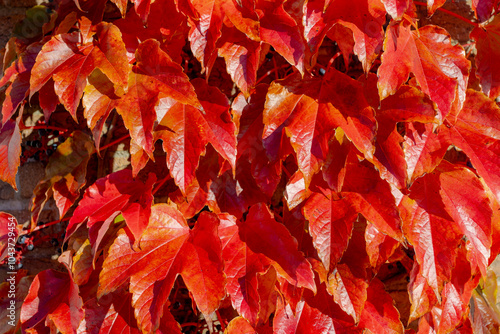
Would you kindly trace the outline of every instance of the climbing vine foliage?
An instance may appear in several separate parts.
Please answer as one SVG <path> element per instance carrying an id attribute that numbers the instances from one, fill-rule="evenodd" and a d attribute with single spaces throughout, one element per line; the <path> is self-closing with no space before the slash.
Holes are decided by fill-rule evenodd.
<path id="1" fill-rule="evenodd" d="M 500 94 L 500 20 L 498 0 L 472 0 L 473 20 L 463 19 L 472 29 L 467 45 L 459 45 L 441 26 L 421 24 L 421 19 L 443 10 L 444 1 L 374 0 L 62 0 L 30 9 L 3 51 L 2 103 L 0 139 L 0 178 L 15 187 L 18 167 L 36 158 L 46 164 L 45 178 L 36 186 L 31 203 L 31 226 L 9 231 L 17 237 L 39 230 L 41 211 L 53 202 L 64 230 L 60 270 L 48 269 L 32 277 L 17 278 L 16 327 L 27 333 L 197 333 L 207 329 L 216 333 L 497 333 L 500 322 L 495 303 L 495 279 L 488 267 L 500 251 L 500 109 L 496 101 Z M 7 238 L 1 237 L 2 258 L 9 257 Z M 14 217 L 1 213 L 2 230 Z M 126 164 L 112 163 L 121 156 L 129 160 Z"/>

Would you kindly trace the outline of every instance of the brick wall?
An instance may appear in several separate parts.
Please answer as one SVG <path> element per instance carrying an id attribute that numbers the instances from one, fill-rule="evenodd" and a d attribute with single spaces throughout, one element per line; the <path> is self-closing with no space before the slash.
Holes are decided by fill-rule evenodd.
<path id="1" fill-rule="evenodd" d="M 24 18 L 26 9 L 41 3 L 44 2 L 41 0 L 0 0 L 0 50 L 4 47 L 10 37 L 12 29 L 16 23 Z"/>

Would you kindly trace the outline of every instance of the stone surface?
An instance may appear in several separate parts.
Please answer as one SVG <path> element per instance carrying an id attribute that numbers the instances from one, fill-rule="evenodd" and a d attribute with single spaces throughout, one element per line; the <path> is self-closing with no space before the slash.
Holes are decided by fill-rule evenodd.
<path id="1" fill-rule="evenodd" d="M 18 177 L 18 182 L 20 190 L 20 193 L 23 198 L 29 198 L 33 195 L 33 191 L 40 180 L 44 178 L 45 174 L 45 170 L 42 163 L 37 162 L 32 162 L 24 165 L 19 168 Z"/>
<path id="2" fill-rule="evenodd" d="M 16 194 L 15 190 L 8 184 L 3 182 L 1 182 L 0 185 L 0 200 L 9 200 L 14 198 Z"/>

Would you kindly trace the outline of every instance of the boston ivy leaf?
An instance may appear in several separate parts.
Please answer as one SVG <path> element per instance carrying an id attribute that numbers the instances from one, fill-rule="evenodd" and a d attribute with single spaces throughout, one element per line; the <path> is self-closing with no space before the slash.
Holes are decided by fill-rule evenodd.
<path id="1" fill-rule="evenodd" d="M 410 5 L 410 1 L 408 0 L 381 0 L 387 12 L 392 18 L 396 20 L 400 20 L 405 12 L 406 12 Z"/>
<path id="2" fill-rule="evenodd" d="M 197 98 L 193 87 L 179 65 L 172 60 L 160 47 L 159 42 L 151 39 L 141 43 L 136 53 L 137 62 L 129 76 L 128 91 L 119 101 L 116 107 L 117 111 L 123 118 L 125 125 L 129 130 L 133 140 L 151 157 L 153 149 L 153 136 L 152 132 L 156 117 L 154 109 L 161 97 L 168 97 L 180 103 L 202 108 Z"/>
<path id="3" fill-rule="evenodd" d="M 2 261 L 9 256 L 9 247 L 10 249 L 9 242 L 11 245 L 16 243 L 18 236 L 22 230 L 22 227 L 18 226 L 16 218 L 12 215 L 8 213 L 4 212 L 0 212 L 0 221 L 2 225 L 0 227 L 0 261 Z"/>
<path id="4" fill-rule="evenodd" d="M 404 332 L 404 327 L 400 320 L 399 312 L 393 304 L 393 299 L 386 291 L 383 283 L 379 279 L 375 278 L 370 283 L 368 289 L 367 300 L 365 303 L 360 319 L 360 327 L 367 329 L 374 333 L 400 333 Z"/>
<path id="5" fill-rule="evenodd" d="M 84 117 L 86 118 L 88 127 L 92 130 L 96 149 L 99 150 L 101 135 L 106 121 L 112 110 L 116 107 L 118 98 L 114 93 L 114 85 L 99 71 L 94 71 L 88 79 L 89 82 L 85 88 L 82 102 L 84 109 Z"/>
<path id="6" fill-rule="evenodd" d="M 185 45 L 186 41 L 185 39 L 188 29 L 186 16 L 178 11 L 175 1 L 165 0 L 156 0 L 150 4 L 150 11 L 146 22 L 139 16 L 142 14 L 134 9 L 129 10 L 124 18 L 112 22 L 120 29 L 127 51 L 127 56 L 130 63 L 135 63 L 135 53 L 140 43 L 150 39 L 155 39 L 160 42 L 163 49 L 168 51 L 169 56 L 177 62 L 181 62 L 181 57 L 182 49 Z M 168 20 L 164 18 L 168 16 Z"/>
<path id="7" fill-rule="evenodd" d="M 221 35 L 221 31 L 224 14 L 221 7 L 221 0 L 210 0 L 206 1 L 202 0 L 191 0 L 190 4 L 196 12 L 196 17 L 188 19 L 188 22 L 191 27 L 189 33 L 189 37 L 191 49 L 194 55 L 200 62 L 207 72 L 207 78 L 209 74 L 217 56 L 216 44 Z"/>
<path id="8" fill-rule="evenodd" d="M 395 199 L 391 191 L 391 187 L 386 181 L 381 179 L 379 174 L 367 160 L 360 161 L 354 156 L 351 157 L 347 164 L 344 185 L 342 189 L 342 195 L 348 199 L 357 212 L 361 213 L 370 223 L 374 224 L 379 231 L 397 240 L 402 240 L 401 223 Z"/>
<path id="9" fill-rule="evenodd" d="M 238 222 L 239 236 L 253 252 L 262 254 L 266 256 L 271 260 L 279 275 L 283 276 L 289 283 L 298 287 L 304 287 L 316 292 L 316 286 L 314 282 L 314 276 L 310 264 L 297 249 L 297 243 L 285 226 L 276 221 L 265 204 L 259 203 L 251 207 L 245 221 Z"/>
<path id="10" fill-rule="evenodd" d="M 70 220 L 67 230 L 66 239 L 82 224 L 86 222 L 88 227 L 91 228 L 95 225 L 95 229 L 106 231 L 116 216 L 121 212 L 136 241 L 138 241 L 143 231 L 148 224 L 151 211 L 151 205 L 153 200 L 152 187 L 157 178 L 151 173 L 146 183 L 133 179 L 131 170 L 126 169 L 111 174 L 96 181 L 93 185 L 86 189 L 82 199 Z M 90 240 L 93 244 L 95 240 Z"/>
<path id="11" fill-rule="evenodd" d="M 246 319 L 240 316 L 239 316 L 232 319 L 227 326 L 225 330 L 226 334 L 240 334 L 253 333 L 256 331 L 255 330 Z"/>
<path id="12" fill-rule="evenodd" d="M 452 144 L 458 147 L 466 153 L 477 172 L 484 180 L 498 199 L 500 198 L 500 109 L 495 102 L 489 99 L 483 94 L 472 90 L 468 90 L 467 99 L 461 111 L 456 116 L 456 122 L 454 122 L 454 126 L 448 129 L 450 138 Z"/>
<path id="13" fill-rule="evenodd" d="M 382 265 L 386 263 L 400 245 L 398 241 L 388 236 L 381 232 L 372 224 L 368 224 L 365 231 L 366 249 L 370 262 L 371 266 L 377 271 Z"/>
<path id="14" fill-rule="evenodd" d="M 416 260 L 410 273 L 408 289 L 411 305 L 409 320 L 410 322 L 421 317 L 430 311 L 434 305 L 436 305 L 438 301 L 437 297 L 428 283 L 426 279 L 422 274 L 422 271 L 420 270 L 420 266 Z"/>
<path id="15" fill-rule="evenodd" d="M 270 262 L 268 258 L 262 254 L 254 253 L 240 238 L 238 233 L 239 229 L 236 223 L 236 219 L 232 216 L 222 213 L 219 217 L 221 222 L 218 231 L 222 244 L 222 255 L 225 263 L 225 267 L 224 271 L 227 278 L 227 283 L 226 288 L 230 296 L 233 307 L 251 324 L 255 325 L 266 320 L 259 317 L 260 311 L 266 307 L 266 301 L 260 299 L 259 290 L 263 290 L 259 284 L 258 275 L 267 271 L 270 266 Z"/>
<path id="16" fill-rule="evenodd" d="M 481 22 L 487 21 L 491 16 L 494 8 L 498 5 L 498 0 L 475 0 L 471 1 L 471 6 L 474 11 L 476 15 L 476 18 Z"/>
<path id="17" fill-rule="evenodd" d="M 40 272 L 34 279 L 31 285 L 22 307 L 20 318 L 23 330 L 37 326 L 43 326 L 51 323 L 63 333 L 68 333 L 75 332 L 84 316 L 83 303 L 82 299 L 79 295 L 79 288 L 68 273 L 63 273 L 50 269 Z"/>
<path id="18" fill-rule="evenodd" d="M 382 178 L 386 180 L 399 189 L 406 187 L 408 177 L 410 177 L 410 183 L 412 175 L 407 175 L 411 165 L 405 156 L 402 144 L 404 140 L 401 134 L 401 122 L 415 122 L 430 123 L 435 122 L 435 111 L 432 102 L 419 90 L 413 87 L 406 85 L 401 86 L 394 95 L 392 95 L 379 102 L 378 92 L 376 95 L 376 85 L 374 76 L 370 76 L 366 79 L 360 78 L 359 80 L 364 84 L 365 94 L 373 106 L 377 108 L 376 116 L 378 124 L 377 133 L 377 139 L 375 143 L 376 148 L 374 158 L 372 162 L 378 169 Z M 436 158 L 438 164 L 442 156 Z M 443 156 L 445 151 L 447 147 L 444 147 Z"/>
<path id="19" fill-rule="evenodd" d="M 35 60 L 43 45 L 35 43 L 28 46 L 24 52 L 12 63 L 10 67 L 6 69 L 4 74 L 0 81 L 0 87 L 4 86 L 10 81 L 10 85 L 5 92 L 5 99 L 2 106 L 2 118 L 0 124 L 5 124 L 14 114 L 21 103 L 28 95 L 30 85 L 29 83 L 32 69 L 35 63 Z"/>
<path id="20" fill-rule="evenodd" d="M 125 86 L 127 82 L 129 67 L 125 51 L 125 46 L 121 39 L 121 33 L 117 27 L 107 23 L 101 23 L 96 27 L 95 36 L 98 42 L 94 43 L 90 41 L 86 42 L 78 32 L 68 33 L 55 36 L 43 46 L 33 67 L 33 75 L 30 80 L 30 96 L 41 89 L 52 77 L 54 81 L 54 89 L 61 102 L 76 120 L 76 112 L 85 87 L 87 77 L 98 67 L 114 84 Z"/>
<path id="21" fill-rule="evenodd" d="M 353 222 L 357 217 L 357 213 L 350 203 L 348 199 L 335 199 L 333 193 L 327 198 L 324 194 L 314 193 L 307 201 L 304 206 L 304 213 L 309 222 L 309 227 L 310 233 L 313 238 L 314 245 L 325 268 L 329 272 L 338 263 L 347 247 L 352 232 Z"/>
<path id="22" fill-rule="evenodd" d="M 434 132 L 434 124 L 424 124 L 413 122 L 415 123 L 407 123 L 403 147 L 405 160 L 407 165 L 406 170 L 408 177 L 408 184 L 410 185 L 419 177 L 434 170 L 434 169 L 442 160 L 449 146 L 449 142 L 445 131 Z"/>
<path id="23" fill-rule="evenodd" d="M 335 332 L 335 326 L 332 318 L 324 314 L 317 309 L 310 306 L 304 301 L 302 299 L 293 310 L 290 304 L 283 305 L 283 303 L 279 303 L 278 308 L 273 323 L 273 327 L 276 333 L 330 333 Z"/>
<path id="24" fill-rule="evenodd" d="M 441 309 L 442 309 L 440 322 L 439 323 L 438 332 L 442 333 L 451 331 L 457 327 L 462 321 L 463 316 L 467 310 L 467 305 L 463 303 L 457 290 L 451 282 L 447 282 L 445 286 L 442 293 L 442 300 Z"/>
<path id="25" fill-rule="evenodd" d="M 295 20 L 284 10 L 282 0 L 275 1 L 259 0 L 255 0 L 255 7 L 257 12 L 262 13 L 260 17 L 260 37 L 262 41 L 269 44 L 292 65 L 296 67 L 302 74 L 304 71 L 305 41 Z"/>
<path id="26" fill-rule="evenodd" d="M 252 40 L 235 28 L 225 28 L 223 40 L 224 44 L 219 48 L 218 54 L 225 59 L 227 71 L 240 90 L 248 97 L 250 93 L 250 89 L 254 86 L 257 80 L 257 72 L 259 65 L 261 56 L 261 52 L 267 50 L 263 46 L 261 42 L 257 42 Z"/>
<path id="27" fill-rule="evenodd" d="M 485 25 L 476 28 L 471 32 L 470 37 L 476 41 L 477 56 L 476 56 L 475 61 L 477 69 L 477 73 L 480 79 L 482 91 L 491 98 L 497 98 L 500 94 L 500 81 L 497 74 L 500 73 L 500 67 L 496 60 L 500 52 L 500 17 L 497 15 L 492 21 Z"/>
<path id="28" fill-rule="evenodd" d="M 205 213 L 201 214 L 194 229 L 191 230 L 180 212 L 164 203 L 152 207 L 150 224 L 143 234 L 137 252 L 132 249 L 131 242 L 126 232 L 122 230 L 110 249 L 109 254 L 104 263 L 100 278 L 98 297 L 113 291 L 130 279 L 130 290 L 133 295 L 133 305 L 140 328 L 144 331 L 150 332 L 159 327 L 159 322 L 163 312 L 162 308 L 167 299 L 176 277 L 180 274 L 193 296 L 197 306 L 204 315 L 208 316 L 218 308 L 220 301 L 225 296 L 224 279 L 222 271 L 221 249 L 217 232 L 219 221 L 215 214 Z"/>
<path id="29" fill-rule="evenodd" d="M 128 0 L 109 0 L 112 2 L 117 6 L 120 11 L 120 12 L 122 15 L 122 17 L 126 17 L 125 16 L 127 12 L 127 8 Z"/>
<path id="30" fill-rule="evenodd" d="M 337 41 L 347 63 L 349 54 L 353 53 L 357 55 L 362 64 L 365 73 L 368 73 L 373 62 L 381 51 L 384 34 L 383 26 L 385 22 L 385 10 L 382 2 L 378 0 L 368 1 L 358 1 L 354 2 L 345 0 L 330 1 L 325 17 L 326 22 L 336 24 L 333 28 L 328 31 L 328 36 L 333 40 Z"/>
<path id="31" fill-rule="evenodd" d="M 237 161 L 242 161 L 247 160 L 250 162 L 251 174 L 260 189 L 268 196 L 272 196 L 281 178 L 281 164 L 279 160 L 271 161 L 266 153 L 262 139 L 264 127 L 263 120 L 263 112 L 268 86 L 263 84 L 257 86 L 247 99 L 242 92 L 234 99 L 231 107 L 232 117 L 235 124 L 238 130 L 237 139 Z"/>
<path id="32" fill-rule="evenodd" d="M 371 157 L 373 153 L 372 141 L 374 134 L 375 122 L 372 109 L 362 95 L 362 89 L 360 84 L 342 73 L 332 69 L 323 79 L 312 78 L 303 80 L 298 76 L 274 83 L 270 86 L 264 111 L 264 121 L 265 127 L 263 135 L 264 140 L 276 132 L 285 131 L 297 155 L 298 165 L 304 176 L 307 189 L 314 174 L 318 172 L 326 159 L 328 148 L 328 142 L 336 127 L 341 127 L 349 138 L 361 152 Z M 276 149 L 266 147 L 268 152 Z"/>
<path id="33" fill-rule="evenodd" d="M 122 290 L 119 291 L 97 301 L 97 298 L 93 298 L 85 302 L 84 307 L 85 313 L 85 317 L 80 326 L 79 330 L 84 331 L 108 334 L 119 332 L 123 332 L 131 334 L 139 334 L 140 332 L 137 328 L 137 323 L 134 315 L 134 311 L 131 305 L 132 299 L 132 295 Z"/>
<path id="34" fill-rule="evenodd" d="M 407 81 L 410 73 L 413 73 L 422 91 L 426 94 L 437 104 L 441 121 L 450 111 L 453 101 L 457 98 L 461 105 L 465 100 L 465 91 L 467 86 L 470 63 L 465 57 L 465 51 L 459 46 L 453 46 L 449 35 L 445 30 L 436 26 L 425 26 L 417 30 L 411 30 L 411 26 L 403 23 L 391 25 L 388 29 L 384 43 L 384 52 L 382 56 L 382 63 L 378 70 L 378 86 L 380 98 L 383 99 L 395 93 L 399 87 Z"/>
<path id="35" fill-rule="evenodd" d="M 465 235 L 467 239 L 467 256 L 475 272 L 484 273 L 489 256 L 489 248 L 491 244 L 491 210 L 488 205 L 489 201 L 478 179 L 467 168 L 453 167 L 448 163 L 443 163 L 434 171 L 416 180 L 410 189 L 410 196 L 415 202 L 406 197 L 400 205 L 407 239 L 413 245 L 422 276 L 426 279 L 429 285 L 439 297 L 445 283 L 450 280 L 453 268 L 457 255 L 457 249 L 461 236 Z"/>
<path id="36" fill-rule="evenodd" d="M 367 298 L 367 293 L 368 283 L 362 278 L 357 277 L 354 275 L 346 264 L 338 264 L 333 270 L 331 274 L 329 275 L 327 288 L 329 293 L 333 296 L 334 301 L 341 307 L 343 311 L 350 315 L 356 323 L 358 323 Z"/>
<path id="37" fill-rule="evenodd" d="M 439 172 L 437 180 L 435 173 L 429 175 L 427 182 L 437 182 L 440 186 L 439 193 L 445 208 L 459 228 L 461 232 L 466 238 L 466 246 L 468 257 L 473 273 L 479 272 L 485 277 L 490 255 L 491 239 L 491 218 L 492 212 L 489 204 L 489 200 L 479 179 L 468 169 L 456 166 L 446 163 L 442 163 L 438 168 Z"/>
<path id="38" fill-rule="evenodd" d="M 9 120 L 1 126 L 0 133 L 0 179 L 8 183 L 17 191 L 16 178 L 17 171 L 20 163 L 21 149 L 21 135 L 17 121 Z"/>
<path id="39" fill-rule="evenodd" d="M 229 103 L 227 99 L 217 88 L 208 86 L 204 80 L 196 79 L 192 82 L 202 106 L 201 110 L 193 106 L 180 103 L 168 97 L 160 99 L 156 112 L 159 124 L 155 131 L 155 139 L 162 139 L 164 149 L 167 154 L 167 165 L 174 180 L 181 190 L 185 192 L 195 179 L 195 172 L 198 166 L 200 156 L 205 154 L 205 146 L 210 142 L 220 155 L 229 162 L 234 169 L 236 158 L 236 129 L 229 113 Z"/>

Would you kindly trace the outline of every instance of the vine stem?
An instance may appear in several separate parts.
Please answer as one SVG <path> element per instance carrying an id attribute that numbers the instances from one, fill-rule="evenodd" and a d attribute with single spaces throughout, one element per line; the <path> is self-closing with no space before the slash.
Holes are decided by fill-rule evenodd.
<path id="1" fill-rule="evenodd" d="M 478 23 L 472 21 L 460 15 L 448 10 L 441 7 L 437 9 L 437 10 L 448 14 L 457 18 L 476 27 L 478 27 Z M 417 5 L 423 6 L 427 6 L 427 3 L 419 1 L 415 1 L 413 2 Z"/>
<path id="2" fill-rule="evenodd" d="M 53 225 L 57 224 L 61 222 L 66 221 L 70 219 L 68 216 L 67 218 L 65 218 L 47 223 L 43 225 L 38 226 L 31 230 L 27 231 L 23 231 L 23 233 L 20 233 L 19 236 L 26 235 L 37 231 Z"/>
<path id="3" fill-rule="evenodd" d="M 192 322 L 189 322 L 181 324 L 181 327 L 184 327 L 182 328 L 187 327 L 194 326 L 198 327 L 198 323 Z"/>
<path id="4" fill-rule="evenodd" d="M 158 190 L 163 186 L 166 181 L 170 179 L 170 175 L 168 175 L 159 182 L 157 184 L 153 190 L 152 193 L 154 196 Z"/>
<path id="5" fill-rule="evenodd" d="M 101 147 L 100 146 L 100 151 L 102 151 L 122 141 L 130 137 L 130 134 L 128 134 L 124 136 L 115 140 L 112 142 L 105 145 Z"/>
<path id="6" fill-rule="evenodd" d="M 327 67 L 325 71 L 325 75 L 327 73 L 334 62 L 336 58 L 337 59 L 341 54 L 340 50 L 339 52 L 338 52 L 334 55 L 332 56 L 327 65 Z M 346 67 L 347 69 L 347 66 Z"/>
<path id="7" fill-rule="evenodd" d="M 274 72 L 276 72 L 276 76 L 277 76 L 277 72 L 280 70 L 290 66 L 288 63 L 277 68 L 275 68 L 267 72 L 261 77 L 259 78 L 255 84 L 255 86 L 259 84 L 264 79 L 269 76 Z"/>
<path id="8" fill-rule="evenodd" d="M 67 130 L 68 129 L 61 128 L 54 126 L 45 125 L 33 126 L 25 126 L 23 123 L 20 127 L 20 130 L 36 130 L 40 129 L 49 130 L 55 130 L 61 132 L 66 132 Z"/>
<path id="9" fill-rule="evenodd" d="M 221 326 L 221 330 L 224 332 L 226 327 L 224 323 L 223 319 L 220 314 L 218 309 L 217 311 L 216 309 L 216 314 Z"/>

